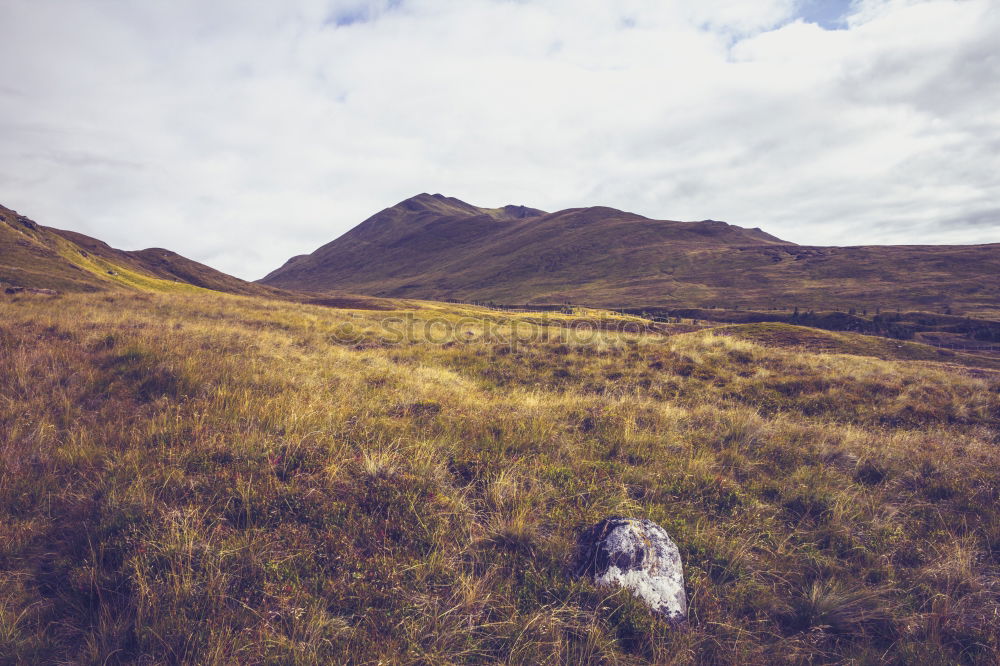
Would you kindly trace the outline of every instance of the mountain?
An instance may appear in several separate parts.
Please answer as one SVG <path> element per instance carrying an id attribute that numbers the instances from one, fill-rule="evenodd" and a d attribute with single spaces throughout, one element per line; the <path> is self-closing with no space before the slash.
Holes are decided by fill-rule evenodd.
<path id="1" fill-rule="evenodd" d="M 97 291 L 119 289 L 173 291 L 201 288 L 237 294 L 276 297 L 286 295 L 281 290 L 241 280 L 167 250 L 159 248 L 131 251 L 118 250 L 101 241 L 79 233 L 42 226 L 29 218 L 0 205 L 0 284 L 9 287 L 42 288 L 60 291 Z"/>
<path id="2" fill-rule="evenodd" d="M 575 208 L 553 213 L 516 205 L 490 210 L 437 194 L 420 194 L 382 211 L 311 254 L 295 257 L 259 281 L 270 286 L 303 290 L 341 289 L 373 296 L 490 301 L 508 304 L 567 302 L 607 307 L 644 306 L 838 307 L 867 306 L 922 308 L 950 305 L 968 310 L 995 309 L 1000 301 L 1000 244 L 969 246 L 870 246 L 836 247 L 800 246 L 756 230 L 712 220 L 689 222 L 656 220 L 606 207 Z"/>

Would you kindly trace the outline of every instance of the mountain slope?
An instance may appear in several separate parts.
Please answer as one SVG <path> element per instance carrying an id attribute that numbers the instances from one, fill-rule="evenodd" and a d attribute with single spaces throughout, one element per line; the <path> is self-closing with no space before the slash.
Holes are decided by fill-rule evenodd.
<path id="1" fill-rule="evenodd" d="M 379 296 L 494 301 L 511 304 L 572 302 L 607 307 L 646 305 L 741 305 L 745 307 L 871 305 L 914 308 L 949 303 L 970 310 L 993 307 L 1000 301 L 1000 287 L 990 277 L 1000 273 L 1000 244 L 973 246 L 897 246 L 807 247 L 785 242 L 758 229 L 747 229 L 717 221 L 687 222 L 656 220 L 606 207 L 571 209 L 550 214 L 522 207 L 483 209 L 440 195 L 421 194 L 382 211 L 309 255 L 297 256 L 261 280 L 263 284 L 302 290 L 342 289 Z"/>
<path id="2" fill-rule="evenodd" d="M 104 242 L 76 232 L 45 227 L 0 205 L 0 282 L 11 286 L 54 289 L 60 291 L 97 291 L 122 288 L 152 291 L 175 291 L 201 288 L 236 294 L 276 297 L 285 294 L 280 290 L 238 279 L 165 249 L 155 248 L 137 251 L 124 251 L 113 248 Z"/>

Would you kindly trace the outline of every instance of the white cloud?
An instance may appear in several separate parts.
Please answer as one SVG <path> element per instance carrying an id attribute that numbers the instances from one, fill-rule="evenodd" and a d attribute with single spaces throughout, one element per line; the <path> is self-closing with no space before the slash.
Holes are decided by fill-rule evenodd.
<path id="1" fill-rule="evenodd" d="M 0 7 L 0 23 L 8 28 L 0 52 L 0 201 L 47 224 L 74 228 L 125 248 L 162 245 L 242 277 L 257 278 L 289 258 L 330 240 L 384 206 L 421 191 L 439 191 L 483 205 L 522 203 L 550 209 L 599 203 L 672 219 L 723 219 L 805 243 L 1000 242 L 1000 89 L 994 36 L 1000 32 L 1000 9 L 990 0 L 923 1 L 855 0 L 843 30 L 826 30 L 795 16 L 803 0 L 684 2 L 680 0 L 440 0 L 242 1 L 149 3 L 138 0 L 6 0 Z"/>

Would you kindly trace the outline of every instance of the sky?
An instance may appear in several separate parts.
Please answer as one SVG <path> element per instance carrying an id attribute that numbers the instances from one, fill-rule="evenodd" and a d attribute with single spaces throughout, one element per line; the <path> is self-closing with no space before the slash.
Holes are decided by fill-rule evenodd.
<path id="1" fill-rule="evenodd" d="M 831 245 L 1000 242 L 1000 3 L 995 0 L 284 0 L 2 0 L 0 18 L 0 203 L 49 226 L 78 230 L 123 249 L 165 247 L 244 279 L 258 279 L 294 255 L 310 252 L 384 208 L 420 192 L 441 193 L 484 207 L 519 204 L 550 210 L 601 204 L 664 220 L 714 219 L 764 230 L 795 243 Z"/>

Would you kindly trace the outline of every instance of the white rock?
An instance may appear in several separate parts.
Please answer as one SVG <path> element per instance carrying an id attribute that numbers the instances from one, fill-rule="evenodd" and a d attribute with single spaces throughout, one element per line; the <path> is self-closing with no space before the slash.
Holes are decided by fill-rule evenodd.
<path id="1" fill-rule="evenodd" d="M 609 517 L 588 530 L 580 538 L 578 554 L 578 575 L 591 577 L 598 586 L 620 586 L 630 590 L 654 611 L 673 621 L 685 621 L 687 614 L 687 604 L 680 552 L 663 528 L 649 520 Z"/>

